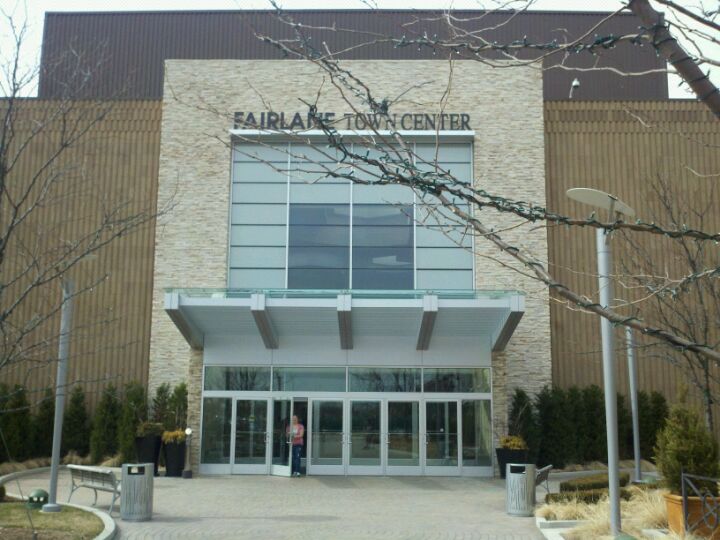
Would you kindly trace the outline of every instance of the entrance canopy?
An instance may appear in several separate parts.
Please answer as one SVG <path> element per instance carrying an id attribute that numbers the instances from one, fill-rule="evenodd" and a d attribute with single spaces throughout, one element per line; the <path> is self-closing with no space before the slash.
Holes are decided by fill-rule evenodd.
<path id="1" fill-rule="evenodd" d="M 487 339 L 494 351 L 503 351 L 524 312 L 524 295 L 516 291 L 481 291 L 473 290 L 451 291 L 366 291 L 309 290 L 167 289 L 165 296 L 165 310 L 193 349 L 203 349 L 205 337 L 210 334 L 229 334 L 241 336 L 259 336 L 267 349 L 281 349 L 284 336 L 337 336 L 339 349 L 352 350 L 354 339 L 361 336 L 380 336 L 413 337 L 418 351 L 428 350 L 434 337 L 482 337 Z"/>

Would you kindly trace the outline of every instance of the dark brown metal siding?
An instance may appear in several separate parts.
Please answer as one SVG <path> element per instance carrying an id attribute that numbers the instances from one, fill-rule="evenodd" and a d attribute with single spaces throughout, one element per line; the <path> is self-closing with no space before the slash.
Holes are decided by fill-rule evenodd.
<path id="1" fill-rule="evenodd" d="M 290 37 L 290 29 L 267 11 L 216 12 L 50 13 L 46 14 L 39 93 L 40 98 L 57 98 L 67 90 L 66 82 L 79 64 L 94 74 L 91 81 L 77 96 L 86 98 L 158 99 L 162 96 L 164 59 L 281 59 L 280 51 L 254 37 L 255 31 L 275 37 Z M 328 42 L 335 51 L 374 39 L 365 32 L 397 37 L 427 34 L 447 35 L 445 22 L 428 20 L 439 16 L 438 12 L 406 11 L 308 11 L 289 12 L 298 22 L 317 27 L 350 28 L 354 32 L 308 31 L 314 44 Z M 458 19 L 470 19 L 457 24 L 471 28 L 489 28 L 482 35 L 486 40 L 507 43 L 525 36 L 532 42 L 566 41 L 583 35 L 606 17 L 608 13 L 554 12 L 526 12 L 511 18 L 507 13 L 462 12 L 452 13 Z M 667 78 L 662 72 L 640 76 L 623 76 L 610 71 L 582 72 L 555 68 L 544 71 L 544 94 L 546 100 L 567 100 L 572 80 L 577 77 L 582 84 L 574 93 L 574 99 L 592 100 L 663 99 L 667 97 Z M 635 73 L 664 68 L 664 63 L 650 48 L 625 44 L 596 56 L 584 52 L 566 59 L 565 65 L 587 68 L 593 66 Z M 350 50 L 343 57 L 357 59 L 393 59 L 438 58 L 428 49 L 376 44 Z M 639 21 L 631 15 L 620 15 L 604 24 L 590 34 L 624 34 L 637 32 Z M 560 56 L 546 60 L 546 68 L 558 63 Z"/>
<path id="2" fill-rule="evenodd" d="M 702 104 L 685 101 L 659 102 L 550 102 L 545 104 L 546 178 L 547 205 L 549 209 L 572 216 L 588 216 L 589 210 L 568 199 L 564 192 L 571 187 L 590 187 L 613 193 L 635 209 L 638 216 L 647 221 L 667 222 L 650 185 L 663 177 L 677 192 L 685 194 L 690 207 L 700 208 L 715 200 L 715 208 L 720 208 L 720 190 L 716 188 L 720 169 L 720 125 Z M 553 381 L 563 387 L 602 383 L 600 324 L 597 317 L 567 307 L 557 299 L 551 305 Z M 598 297 L 594 230 L 550 226 L 549 233 L 549 266 L 560 281 L 590 297 Z M 640 389 L 659 390 L 673 401 L 688 379 L 685 373 L 657 356 L 658 350 L 651 348 L 638 351 Z M 687 267 L 671 256 L 672 243 L 659 236 L 646 236 L 640 243 L 657 255 L 657 272 L 680 278 L 688 273 Z M 618 390 L 627 394 L 627 368 L 624 355 L 624 333 L 617 329 L 618 359 Z M 620 235 L 613 240 L 616 273 L 622 273 L 622 260 L 634 256 Z M 615 297 L 627 300 L 638 300 L 638 293 L 616 284 Z M 704 228 L 711 232 L 720 230 L 720 212 L 713 212 Z M 646 317 L 652 320 L 652 301 L 640 304 Z M 720 413 L 715 410 L 716 430 L 720 432 Z M 699 404 L 698 393 L 691 391 L 691 398 Z M 638 337 L 639 345 L 651 343 Z"/>
<path id="3" fill-rule="evenodd" d="M 133 234 L 114 241 L 100 251 L 95 259 L 85 261 L 70 273 L 79 290 L 107 276 L 94 290 L 82 294 L 76 299 L 68 374 L 68 382 L 82 382 L 86 390 L 89 406 L 94 407 L 103 386 L 111 382 L 120 387 L 131 380 L 147 384 L 154 255 L 155 226 L 151 223 L 138 228 Z M 113 104 L 109 115 L 92 128 L 81 140 L 63 153 L 61 163 L 66 169 L 44 208 L 35 212 L 33 218 L 42 229 L 51 231 L 63 241 L 74 240 L 94 230 L 91 225 L 103 211 L 118 210 L 124 204 L 128 215 L 134 215 L 156 206 L 160 137 L 161 102 L 157 101 L 122 101 Z M 59 331 L 59 317 L 55 317 L 31 338 L 34 343 L 48 340 L 48 347 L 41 349 L 41 363 L 23 362 L 0 371 L 0 381 L 12 384 L 26 384 L 33 401 L 39 398 L 43 389 L 54 386 L 57 352 L 56 338 Z M 43 158 L 58 148 L 60 125 L 56 121 L 23 154 L 11 182 L 31 178 L 44 162 Z M 22 140 L 31 120 L 59 110 L 56 103 L 41 100 L 24 102 L 17 137 Z M 54 304 L 60 297 L 59 283 L 52 283 L 23 305 L 19 315 L 24 322 L 48 307 L 42 296 L 47 295 Z M 82 101 L 72 108 L 89 119 L 96 119 L 108 105 Z M 34 225 L 22 228 L 23 242 L 34 243 Z"/>

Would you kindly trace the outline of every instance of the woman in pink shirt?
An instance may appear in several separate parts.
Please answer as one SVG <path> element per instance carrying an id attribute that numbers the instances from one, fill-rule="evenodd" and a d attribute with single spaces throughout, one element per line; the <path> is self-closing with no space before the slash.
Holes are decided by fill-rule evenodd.
<path id="1" fill-rule="evenodd" d="M 302 447 L 303 449 L 304 426 L 299 421 L 298 416 L 294 415 L 292 418 L 291 433 L 290 435 L 292 440 L 292 461 L 291 472 L 293 476 L 300 476 L 301 457 Z"/>

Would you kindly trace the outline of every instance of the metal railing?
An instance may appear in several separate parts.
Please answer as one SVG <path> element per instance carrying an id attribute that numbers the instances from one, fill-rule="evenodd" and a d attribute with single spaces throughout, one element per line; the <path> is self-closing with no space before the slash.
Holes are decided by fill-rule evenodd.
<path id="1" fill-rule="evenodd" d="M 720 479 L 688 474 L 683 471 L 681 474 L 682 504 L 684 523 L 686 532 L 692 532 L 703 526 L 710 530 L 714 530 L 720 526 L 720 500 L 717 487 Z M 690 516 L 688 501 L 688 497 L 696 497 L 700 499 L 701 505 L 700 515 Z"/>

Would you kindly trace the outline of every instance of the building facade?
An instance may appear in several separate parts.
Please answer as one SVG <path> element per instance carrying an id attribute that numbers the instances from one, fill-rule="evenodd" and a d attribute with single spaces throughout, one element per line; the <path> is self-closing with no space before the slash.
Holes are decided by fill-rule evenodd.
<path id="1" fill-rule="evenodd" d="M 202 472 L 272 472 L 291 409 L 307 423 L 308 472 L 375 474 L 492 474 L 493 428 L 506 417 L 508 388 L 522 387 L 534 393 L 551 381 L 550 323 L 547 292 L 538 291 L 520 274 L 501 268 L 475 244 L 472 233 L 428 197 L 401 186 L 364 185 L 323 175 L 325 168 L 351 167 L 323 144 L 323 134 L 299 126 L 298 104 L 313 98 L 322 87 L 322 74 L 310 63 L 267 61 L 166 61 L 158 195 L 160 206 L 172 200 L 174 207 L 157 227 L 149 388 L 189 376 L 190 426 L 203 435 L 192 459 Z M 408 94 L 394 112 L 416 159 L 431 167 L 435 157 L 461 181 L 497 178 L 511 197 L 544 203 L 544 156 L 542 80 L 537 70 L 514 70 L 510 77 L 474 62 L 454 66 L 452 78 L 458 89 L 446 96 L 444 113 L 438 108 L 450 75 L 447 61 L 349 61 L 348 68 L 384 95 Z M 317 108 L 343 118 L 337 126 L 357 152 L 373 149 L 371 134 L 340 96 L 322 89 Z M 293 117 L 300 128 L 245 129 L 249 117 L 258 126 L 266 103 L 290 126 Z M 546 231 L 524 226 L 515 228 L 510 241 L 531 241 L 541 255 L 547 250 Z M 499 105 L 490 89 L 506 96 Z M 407 92 L 408 80 L 417 82 L 417 90 Z M 358 178 L 374 173 L 360 168 Z"/>

